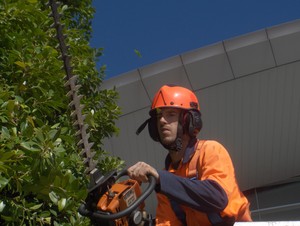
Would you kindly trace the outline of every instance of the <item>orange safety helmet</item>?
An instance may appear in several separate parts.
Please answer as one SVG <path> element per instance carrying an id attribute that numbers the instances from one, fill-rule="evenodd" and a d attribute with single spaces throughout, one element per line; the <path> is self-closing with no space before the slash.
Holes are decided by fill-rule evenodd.
<path id="1" fill-rule="evenodd" d="M 178 86 L 173 86 L 163 85 L 156 94 L 152 102 L 150 113 L 155 109 L 159 108 L 168 107 L 172 107 L 184 109 L 189 110 L 196 110 L 200 111 L 200 107 L 196 95 L 190 90 L 186 88 Z"/>
<path id="2" fill-rule="evenodd" d="M 190 137 L 195 137 L 202 127 L 202 123 L 199 103 L 197 98 L 195 94 L 190 90 L 186 88 L 178 86 L 164 85 L 159 90 L 154 97 L 149 114 L 151 117 L 144 122 L 136 131 L 137 136 L 148 124 L 148 130 L 151 138 L 155 141 L 160 142 L 160 139 L 157 128 L 157 120 L 156 116 L 158 108 L 170 107 L 179 108 L 184 110 L 180 116 L 178 129 L 177 130 L 177 137 L 173 144 L 167 146 L 164 145 L 166 149 L 173 150 L 181 150 L 182 147 L 181 142 L 182 134 L 185 133 L 189 134 Z"/>

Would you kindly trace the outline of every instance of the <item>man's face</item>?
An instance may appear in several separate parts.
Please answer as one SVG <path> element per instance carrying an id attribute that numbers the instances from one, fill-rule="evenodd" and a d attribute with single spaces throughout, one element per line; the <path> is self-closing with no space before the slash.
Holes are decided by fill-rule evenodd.
<path id="1" fill-rule="evenodd" d="M 159 135 L 162 143 L 166 145 L 170 144 L 175 141 L 177 134 L 178 123 L 180 112 L 182 110 L 175 108 L 162 108 L 157 110 L 157 126 Z"/>

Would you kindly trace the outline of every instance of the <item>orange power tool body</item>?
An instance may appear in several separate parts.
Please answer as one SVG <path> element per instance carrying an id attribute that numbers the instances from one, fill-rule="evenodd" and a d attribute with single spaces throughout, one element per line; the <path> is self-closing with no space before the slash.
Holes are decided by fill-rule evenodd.
<path id="1" fill-rule="evenodd" d="M 96 181 L 96 185 L 89 190 L 85 204 L 80 205 L 79 212 L 81 215 L 89 217 L 94 225 L 109 226 L 131 226 L 135 225 L 142 226 L 151 226 L 155 225 L 155 220 L 151 215 L 146 213 L 144 209 L 145 206 L 144 201 L 151 193 L 154 190 L 156 182 L 154 177 L 149 175 L 149 186 L 142 190 L 140 184 L 135 180 L 129 179 L 121 181 L 117 180 L 121 177 L 127 175 L 126 169 L 120 172 L 113 171 L 104 176 L 100 175 Z"/>
<path id="2" fill-rule="evenodd" d="M 129 179 L 115 184 L 100 198 L 97 205 L 97 209 L 104 212 L 117 213 L 131 206 L 137 199 L 141 195 L 141 191 L 140 184 L 134 180 Z M 140 212 L 135 211 L 129 216 L 125 216 L 121 218 L 114 220 L 116 226 L 127 226 L 129 222 L 133 221 L 134 222 L 138 222 L 142 216 L 139 214 L 144 212 L 144 202 L 139 205 L 138 211 Z"/>

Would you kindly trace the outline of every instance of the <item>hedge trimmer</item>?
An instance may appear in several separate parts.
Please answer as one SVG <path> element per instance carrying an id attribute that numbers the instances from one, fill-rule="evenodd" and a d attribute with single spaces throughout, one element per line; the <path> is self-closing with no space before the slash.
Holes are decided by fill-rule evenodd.
<path id="1" fill-rule="evenodd" d="M 80 150 L 80 155 L 86 168 L 85 173 L 90 177 L 90 183 L 88 187 L 88 195 L 84 203 L 79 206 L 79 213 L 84 216 L 89 217 L 94 224 L 123 226 L 132 225 L 154 225 L 151 215 L 145 213 L 144 208 L 144 200 L 150 195 L 154 188 L 155 184 L 155 179 L 150 176 L 149 185 L 142 194 L 140 185 L 137 181 L 130 179 L 116 183 L 119 178 L 126 175 L 126 169 L 119 173 L 115 170 L 105 175 L 101 174 L 97 167 L 97 163 L 93 158 L 97 153 L 90 148 L 94 145 L 89 142 L 89 135 L 87 132 L 88 125 L 83 122 L 85 117 L 82 113 L 83 106 L 79 103 L 82 97 L 78 92 L 80 87 L 77 83 L 78 76 L 73 74 L 71 64 L 71 58 L 68 54 L 68 47 L 65 41 L 66 37 L 63 33 L 63 27 L 59 20 L 61 16 L 58 12 L 59 4 L 54 0 L 49 0 L 48 4 L 51 9 L 51 15 L 55 21 L 51 27 L 56 28 L 57 37 L 60 51 L 66 76 L 65 86 L 68 90 L 67 95 L 70 99 L 69 105 L 71 109 L 71 115 L 78 139 L 77 145 Z"/>

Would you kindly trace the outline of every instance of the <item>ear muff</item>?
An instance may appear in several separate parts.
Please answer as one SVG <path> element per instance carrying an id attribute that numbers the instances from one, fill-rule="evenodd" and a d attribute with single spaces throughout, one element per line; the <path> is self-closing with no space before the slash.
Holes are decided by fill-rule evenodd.
<path id="1" fill-rule="evenodd" d="M 150 136 L 153 140 L 158 142 L 159 140 L 159 136 L 157 128 L 157 117 L 152 116 L 149 121 L 148 124 L 148 129 Z"/>
<path id="2" fill-rule="evenodd" d="M 201 130 L 202 126 L 201 112 L 194 110 L 190 110 L 186 112 L 183 117 L 183 123 L 184 133 L 186 133 L 191 137 L 195 137 L 197 133 Z"/>

